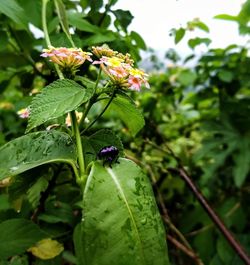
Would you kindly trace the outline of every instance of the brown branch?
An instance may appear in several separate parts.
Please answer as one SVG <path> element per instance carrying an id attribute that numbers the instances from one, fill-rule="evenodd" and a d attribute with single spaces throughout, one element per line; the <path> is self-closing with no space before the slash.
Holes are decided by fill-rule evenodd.
<path id="1" fill-rule="evenodd" d="M 188 256 L 193 259 L 196 260 L 197 264 L 200 265 L 204 265 L 202 261 L 197 256 L 194 252 L 181 243 L 173 237 L 169 235 L 167 235 L 167 237 L 168 241 L 169 241 L 174 245 Z"/>
<path id="2" fill-rule="evenodd" d="M 198 188 L 194 183 L 183 167 L 182 168 L 176 169 L 172 168 L 168 170 L 177 173 L 184 180 L 196 197 L 209 216 L 216 225 L 228 242 L 242 260 L 248 265 L 250 265 L 250 259 L 248 255 L 244 249 L 241 245 L 234 237 L 231 232 L 227 229 L 223 222 L 216 213 L 211 207 L 208 203 L 206 199 Z"/>
<path id="3" fill-rule="evenodd" d="M 207 213 L 211 219 L 221 232 L 225 238 L 241 259 L 248 265 L 250 265 L 250 258 L 247 253 L 243 247 L 234 237 L 231 233 L 226 227 L 222 221 L 216 213 L 208 203 L 206 199 L 198 188 L 194 183 L 191 178 L 186 171 L 180 160 L 173 151 L 167 144 L 165 144 L 166 150 L 147 139 L 145 142 L 166 154 L 171 155 L 176 161 L 178 165 L 178 169 L 174 168 L 170 168 L 167 170 L 177 173 L 185 182 L 191 190 L 198 200 Z"/>

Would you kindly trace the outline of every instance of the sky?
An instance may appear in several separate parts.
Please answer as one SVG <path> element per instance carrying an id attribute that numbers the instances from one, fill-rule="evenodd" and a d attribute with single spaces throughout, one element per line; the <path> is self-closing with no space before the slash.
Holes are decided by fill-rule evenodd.
<path id="1" fill-rule="evenodd" d="M 224 14 L 237 15 L 241 8 L 241 5 L 246 1 L 242 0 L 119 0 L 115 6 L 118 9 L 129 10 L 134 17 L 129 29 L 138 32 L 143 38 L 148 46 L 157 50 L 167 50 L 170 48 L 174 48 L 185 53 L 190 51 L 186 44 L 188 39 L 194 37 L 207 37 L 213 40 L 212 41 L 210 48 L 222 48 L 233 43 L 242 44 L 246 43 L 246 37 L 240 37 L 238 33 L 238 28 L 237 23 L 215 19 L 213 17 L 219 14 Z M 173 37 L 169 37 L 170 30 L 173 28 L 185 27 L 187 21 L 193 20 L 194 18 L 198 18 L 210 28 L 210 33 L 205 33 L 199 30 L 195 30 L 194 32 L 189 32 L 180 44 L 175 45 Z"/>

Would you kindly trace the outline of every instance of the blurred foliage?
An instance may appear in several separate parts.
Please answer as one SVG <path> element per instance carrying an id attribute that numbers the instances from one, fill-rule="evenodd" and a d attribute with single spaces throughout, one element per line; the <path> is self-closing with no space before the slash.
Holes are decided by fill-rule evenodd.
<path id="1" fill-rule="evenodd" d="M 168 168 L 176 166 L 176 162 L 169 152 L 169 148 L 178 156 L 213 207 L 220 215 L 227 226 L 246 249 L 250 252 L 250 195 L 250 60 L 248 48 L 233 44 L 223 49 L 210 49 L 199 58 L 192 54 L 183 62 L 174 50 L 168 51 L 166 55 L 168 62 L 167 68 L 154 57 L 154 68 L 162 70 L 151 75 L 150 79 L 151 89 L 134 96 L 137 104 L 143 112 L 146 124 L 137 136 L 133 137 L 123 127 L 121 121 L 106 115 L 96 124 L 101 128 L 115 127 L 118 135 L 122 138 L 126 155 L 144 166 L 145 172 L 154 180 L 162 195 L 172 221 L 186 238 L 205 264 L 212 265 L 231 265 L 243 264 L 228 244 L 222 237 L 193 195 L 179 177 L 169 173 Z M 44 39 L 36 36 L 42 27 L 40 19 L 41 5 L 40 1 L 13 0 L 9 1 L 0 0 L 0 58 L 0 145 L 24 134 L 27 121 L 19 119 L 16 112 L 30 104 L 32 95 L 38 93 L 44 85 L 51 83 L 55 78 L 55 73 L 40 57 L 40 53 L 45 44 Z M 75 264 L 70 235 L 75 225 L 80 220 L 79 190 L 72 183 L 71 172 L 67 166 L 54 165 L 49 168 L 42 166 L 25 174 L 25 178 L 16 177 L 13 183 L 1 183 L 0 206 L 0 222 L 13 218 L 29 218 L 36 209 L 41 193 L 46 195 L 48 190 L 52 193 L 44 202 L 44 206 L 33 218 L 45 232 L 53 233 L 54 237 L 65 244 L 65 252 L 48 263 L 55 264 Z M 86 50 L 88 46 L 106 43 L 112 48 L 124 53 L 129 52 L 136 61 L 140 59 L 139 50 L 147 48 L 140 35 L 127 29 L 133 17 L 129 11 L 115 9 L 116 0 L 102 1 L 81 0 L 80 2 L 64 0 L 70 27 L 74 31 L 73 38 L 78 47 Z M 50 34 L 53 45 L 70 47 L 68 40 L 64 35 L 58 21 L 53 4 L 49 1 L 50 9 L 48 16 Z M 250 1 L 246 1 L 238 15 L 234 16 L 224 14 L 216 16 L 216 18 L 238 22 L 240 34 L 249 34 Z M 183 38 L 187 30 L 198 28 L 206 32 L 210 29 L 198 19 L 189 22 L 186 27 L 172 30 L 177 44 Z M 189 258 L 173 245 L 169 244 L 169 249 L 172 265 L 195 264 L 194 260 Z M 192 49 L 202 43 L 209 45 L 211 39 L 198 37 L 187 42 Z M 9 264 L 28 264 L 29 254 L 14 258 Z M 97 73 L 83 66 L 78 73 L 94 79 Z M 33 264 L 48 264 L 46 262 L 33 258 Z M 166 225 L 170 235 L 176 236 L 174 232 Z M 27 22 L 31 23 L 38 31 L 29 26 Z M 15 15 L 9 11 L 15 9 Z M 191 61 L 193 66 L 186 66 Z"/>

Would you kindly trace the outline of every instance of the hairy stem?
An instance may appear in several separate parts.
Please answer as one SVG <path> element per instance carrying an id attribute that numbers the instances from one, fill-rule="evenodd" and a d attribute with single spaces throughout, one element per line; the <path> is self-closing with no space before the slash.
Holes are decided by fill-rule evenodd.
<path id="1" fill-rule="evenodd" d="M 80 133 L 78 125 L 76 116 L 75 111 L 71 111 L 70 114 L 72 125 L 74 131 L 76 142 L 77 152 L 78 156 L 78 160 L 80 175 L 78 179 L 77 180 L 78 184 L 82 185 L 83 183 L 83 186 L 86 181 L 85 168 L 85 163 L 84 158 L 82 145 Z"/>
<path id="2" fill-rule="evenodd" d="M 100 113 L 95 119 L 96 120 L 94 120 L 83 130 L 81 134 L 83 134 L 85 132 L 94 125 L 97 120 L 103 115 L 110 105 L 115 95 L 115 90 L 114 90 L 108 102 L 104 108 Z"/>

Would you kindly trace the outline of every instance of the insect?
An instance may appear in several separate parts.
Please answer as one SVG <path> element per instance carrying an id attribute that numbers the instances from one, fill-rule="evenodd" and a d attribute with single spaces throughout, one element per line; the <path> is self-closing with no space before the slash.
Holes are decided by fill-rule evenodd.
<path id="1" fill-rule="evenodd" d="M 104 167 L 107 162 L 109 166 L 110 167 L 112 168 L 111 164 L 113 163 L 111 162 L 119 163 L 118 159 L 119 157 L 119 151 L 117 147 L 113 146 L 106 146 L 102 148 L 101 148 L 97 155 L 97 158 L 101 160 L 103 160 L 103 165 Z"/>

